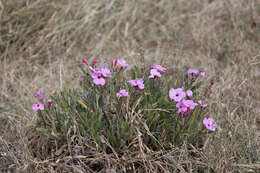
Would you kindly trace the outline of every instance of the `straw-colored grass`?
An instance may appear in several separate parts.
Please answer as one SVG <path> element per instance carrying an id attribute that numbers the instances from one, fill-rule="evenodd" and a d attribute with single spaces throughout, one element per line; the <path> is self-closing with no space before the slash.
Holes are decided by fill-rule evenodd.
<path id="1" fill-rule="evenodd" d="M 173 146 L 173 152 L 179 153 L 177 157 L 173 158 L 162 152 L 155 153 L 142 148 L 143 158 L 134 153 L 126 158 L 116 158 L 112 156 L 99 153 L 91 158 L 103 163 L 101 171 L 109 173 L 114 171 L 123 172 L 251 172 L 258 172 L 260 168 L 260 52 L 260 0 L 195 0 L 191 1 L 181 0 L 150 0 L 132 1 L 110 0 L 79 0 L 75 1 L 55 0 L 0 0 L 0 172 L 14 171 L 23 172 L 91 172 L 86 164 L 91 159 L 83 156 L 76 158 L 68 157 L 46 160 L 35 157 L 30 148 L 39 145 L 43 148 L 48 148 L 48 143 L 38 135 L 29 133 L 27 126 L 36 122 L 36 115 L 31 109 L 31 104 L 37 100 L 33 97 L 35 91 L 39 90 L 46 95 L 50 95 L 65 88 L 79 88 L 82 75 L 78 67 L 82 56 L 91 59 L 95 57 L 106 61 L 116 58 L 126 58 L 129 64 L 138 63 L 143 56 L 148 63 L 161 63 L 166 66 L 181 69 L 185 67 L 200 68 L 207 72 L 205 94 L 214 118 L 219 126 L 215 134 L 211 135 L 200 150 L 188 144 L 178 148 Z M 136 138 L 136 144 L 141 146 L 140 140 Z M 131 164 L 133 162 L 141 165 Z"/>

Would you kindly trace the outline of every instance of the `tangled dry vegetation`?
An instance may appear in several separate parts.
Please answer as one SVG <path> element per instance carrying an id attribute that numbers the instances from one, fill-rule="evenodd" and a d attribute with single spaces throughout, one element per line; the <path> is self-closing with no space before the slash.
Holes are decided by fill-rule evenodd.
<path id="1" fill-rule="evenodd" d="M 256 172 L 260 170 L 260 67 L 260 0 L 199 0 L 189 1 L 181 0 L 131 1 L 109 0 L 79 0 L 75 1 L 55 0 L 0 0 L 0 129 L 0 172 L 14 171 L 25 172 L 131 172 Z M 137 142 L 137 151 L 129 151 L 128 158 L 117 158 L 114 154 L 98 153 L 94 156 L 50 156 L 58 151 L 46 151 L 47 146 L 52 144 L 46 143 L 43 137 L 28 130 L 28 126 L 36 121 L 35 115 L 31 109 L 31 104 L 36 100 L 33 96 L 34 92 L 39 90 L 50 95 L 65 88 L 78 88 L 83 75 L 78 68 L 81 57 L 92 58 L 99 58 L 107 60 L 117 57 L 127 59 L 130 65 L 136 63 L 143 57 L 149 62 L 161 62 L 165 65 L 173 67 L 177 70 L 187 67 L 200 68 L 207 72 L 205 94 L 211 110 L 219 128 L 214 135 L 209 136 L 202 148 L 196 148 L 188 144 L 178 147 L 173 146 L 172 153 L 176 153 L 174 157 L 162 151 L 152 152 Z M 87 167 L 89 162 L 104 163 L 96 168 Z M 46 158 L 36 158 L 35 150 L 47 153 L 41 153 Z"/>

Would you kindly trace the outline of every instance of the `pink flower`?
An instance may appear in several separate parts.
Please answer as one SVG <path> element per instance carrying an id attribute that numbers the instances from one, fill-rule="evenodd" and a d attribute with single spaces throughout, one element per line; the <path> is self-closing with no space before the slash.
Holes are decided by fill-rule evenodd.
<path id="1" fill-rule="evenodd" d="M 186 112 L 188 111 L 188 107 L 185 105 L 184 105 L 181 101 L 177 103 L 176 106 L 178 108 L 178 112 L 181 116 L 182 115 Z"/>
<path id="2" fill-rule="evenodd" d="M 101 67 L 101 74 L 105 77 L 112 77 L 110 70 L 106 67 Z"/>
<path id="3" fill-rule="evenodd" d="M 193 102 L 192 100 L 183 100 L 179 102 L 176 104 L 177 109 L 178 107 L 178 112 L 179 114 L 183 114 L 188 111 L 191 110 L 193 110 L 198 104 Z"/>
<path id="4" fill-rule="evenodd" d="M 161 75 L 158 71 L 157 69 L 151 69 L 149 78 L 154 78 L 154 79 L 158 77 L 161 77 Z"/>
<path id="5" fill-rule="evenodd" d="M 139 78 L 134 79 L 136 80 L 130 80 L 128 81 L 131 85 L 135 87 L 136 90 L 140 89 L 144 89 L 144 86 L 143 81 L 144 83 L 143 79 Z"/>
<path id="6" fill-rule="evenodd" d="M 94 84 L 99 85 L 103 85 L 101 86 L 105 85 L 105 81 L 106 82 L 104 78 L 102 77 L 112 77 L 110 70 L 107 68 L 102 66 L 101 68 L 101 72 L 99 69 L 95 69 L 91 67 L 88 68 L 92 71 L 92 74 L 91 74 Z"/>
<path id="7" fill-rule="evenodd" d="M 214 121 L 211 117 L 207 116 L 209 117 L 204 118 L 203 123 L 206 128 L 207 129 L 211 131 L 215 131 L 217 126 L 217 125 L 213 123 Z"/>
<path id="8" fill-rule="evenodd" d="M 193 102 L 192 100 L 183 100 L 182 102 L 189 110 L 193 110 L 198 104 Z"/>
<path id="9" fill-rule="evenodd" d="M 101 71 L 97 70 L 99 69 L 93 68 L 90 66 L 89 67 L 90 71 L 91 69 L 92 75 L 94 73 L 96 75 L 101 75 Z"/>
<path id="10" fill-rule="evenodd" d="M 172 87 L 169 92 L 169 97 L 176 102 L 180 102 L 183 98 L 185 98 L 186 95 L 183 89 L 181 88 L 173 89 Z"/>
<path id="11" fill-rule="evenodd" d="M 97 69 L 95 69 L 90 66 L 89 68 L 92 72 L 91 76 L 92 76 L 93 79 L 97 78 L 101 78 L 102 72 Z"/>
<path id="12" fill-rule="evenodd" d="M 87 62 L 86 59 L 82 58 L 83 64 L 84 62 L 87 66 L 88 64 Z"/>
<path id="13" fill-rule="evenodd" d="M 188 97 L 192 97 L 193 92 L 191 90 L 187 90 L 186 93 Z"/>
<path id="14" fill-rule="evenodd" d="M 118 58 L 117 62 L 121 69 L 122 68 L 129 66 L 128 65 L 125 60 L 119 60 Z"/>
<path id="15" fill-rule="evenodd" d="M 128 92 L 124 89 L 121 90 L 117 93 L 116 94 L 117 97 L 120 98 L 124 96 L 128 96 Z"/>
<path id="16" fill-rule="evenodd" d="M 46 100 L 44 98 L 43 102 L 44 100 L 44 103 L 48 103 L 48 105 L 52 103 L 52 101 L 50 99 Z"/>
<path id="17" fill-rule="evenodd" d="M 43 98 L 43 95 L 39 92 L 41 91 L 37 91 L 34 95 L 35 96 L 40 100 L 44 99 Z"/>
<path id="18" fill-rule="evenodd" d="M 44 110 L 44 104 L 32 104 L 32 109 L 35 111 L 40 110 Z"/>
<path id="19" fill-rule="evenodd" d="M 52 101 L 50 99 L 46 100 L 44 98 L 43 102 L 46 103 L 47 103 L 48 107 L 50 107 L 52 103 Z"/>
<path id="20" fill-rule="evenodd" d="M 156 69 L 161 72 L 165 72 L 166 70 L 166 68 L 165 68 L 160 65 L 156 65 L 158 64 L 154 65 L 151 65 L 150 68 L 152 69 Z"/>
<path id="21" fill-rule="evenodd" d="M 199 72 L 199 70 L 195 69 L 188 69 L 187 74 L 187 75 L 198 76 Z"/>
<path id="22" fill-rule="evenodd" d="M 203 104 L 201 99 L 200 101 L 199 99 L 198 103 L 199 103 L 201 108 L 204 108 L 208 106 L 208 104 Z"/>
<path id="23" fill-rule="evenodd" d="M 106 81 L 105 80 L 104 78 L 100 77 L 96 78 L 93 79 L 94 84 L 99 85 L 100 85 L 104 86 Z"/>
<path id="24" fill-rule="evenodd" d="M 44 100 L 44 103 L 48 103 L 49 104 L 53 102 L 49 99 L 47 100 L 45 100 L 44 98 L 43 102 Z"/>
<path id="25" fill-rule="evenodd" d="M 97 69 L 95 69 L 91 67 L 89 67 L 92 72 L 92 74 L 91 74 L 94 84 L 99 85 L 103 85 L 101 86 L 105 85 L 105 80 L 102 76 L 102 72 Z"/>
<path id="26" fill-rule="evenodd" d="M 200 74 L 203 78 L 206 74 L 206 72 L 200 72 Z"/>

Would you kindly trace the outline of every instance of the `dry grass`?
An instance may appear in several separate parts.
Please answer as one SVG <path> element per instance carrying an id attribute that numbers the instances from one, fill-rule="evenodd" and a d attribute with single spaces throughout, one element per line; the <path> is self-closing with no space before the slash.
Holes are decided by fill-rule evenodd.
<path id="1" fill-rule="evenodd" d="M 42 160 L 35 158 L 28 146 L 31 141 L 30 136 L 27 132 L 26 126 L 35 122 L 36 116 L 31 110 L 31 104 L 36 101 L 33 97 L 33 93 L 38 90 L 49 95 L 64 88 L 78 88 L 82 76 L 78 68 L 81 57 L 111 59 L 117 57 L 126 58 L 130 64 L 138 62 L 143 55 L 148 62 L 161 62 L 178 69 L 189 66 L 204 69 L 207 73 L 207 81 L 211 88 L 205 95 L 219 127 L 215 135 L 209 137 L 202 150 L 194 148 L 188 144 L 180 148 L 173 148 L 173 152 L 179 153 L 178 157 L 173 158 L 161 153 L 156 153 L 140 148 L 145 156 L 129 155 L 119 159 L 112 156 L 98 153 L 94 158 L 105 165 L 103 172 L 113 172 L 112 168 L 128 172 L 123 169 L 133 161 L 144 165 L 131 165 L 136 168 L 143 166 L 146 170 L 134 170 L 138 172 L 193 172 L 201 170 L 203 172 L 256 172 L 260 170 L 260 47 L 260 2 L 256 0 L 202 0 L 186 1 L 158 0 L 154 1 L 86 0 L 69 1 L 61 0 L 0 0 L 0 128 L 0 171 L 41 172 L 86 172 L 90 169 L 83 163 L 88 162 L 90 158 L 73 158 L 67 157 L 51 160 Z M 196 157 L 190 155 L 190 151 L 196 153 Z"/>

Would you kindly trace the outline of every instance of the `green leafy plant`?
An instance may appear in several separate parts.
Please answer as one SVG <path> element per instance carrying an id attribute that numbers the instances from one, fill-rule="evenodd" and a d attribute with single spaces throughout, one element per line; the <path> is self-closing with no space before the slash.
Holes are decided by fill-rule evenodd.
<path id="1" fill-rule="evenodd" d="M 59 141 L 61 145 L 69 145 L 73 142 L 81 148 L 81 153 L 84 154 L 95 151 L 102 151 L 109 153 L 123 154 L 127 150 L 135 143 L 137 139 L 150 149 L 155 151 L 163 149 L 168 151 L 173 146 L 178 146 L 182 144 L 186 141 L 200 146 L 204 134 L 210 131 L 215 131 L 216 125 L 208 115 L 207 104 L 202 103 L 197 92 L 202 84 L 201 77 L 205 76 L 205 72 L 200 72 L 195 69 L 189 69 L 184 76 L 175 76 L 172 74 L 165 75 L 166 69 L 159 65 L 152 65 L 145 67 L 136 66 L 129 68 L 125 60 L 116 60 L 111 62 L 110 69 L 104 66 L 96 59 L 90 64 L 84 59 L 82 59 L 86 66 L 81 68 L 85 76 L 81 90 L 65 90 L 55 95 L 49 100 L 45 101 L 39 91 L 35 95 L 42 102 L 38 104 L 33 104 L 32 108 L 38 112 L 39 122 L 35 129 L 39 131 L 51 140 Z"/>

